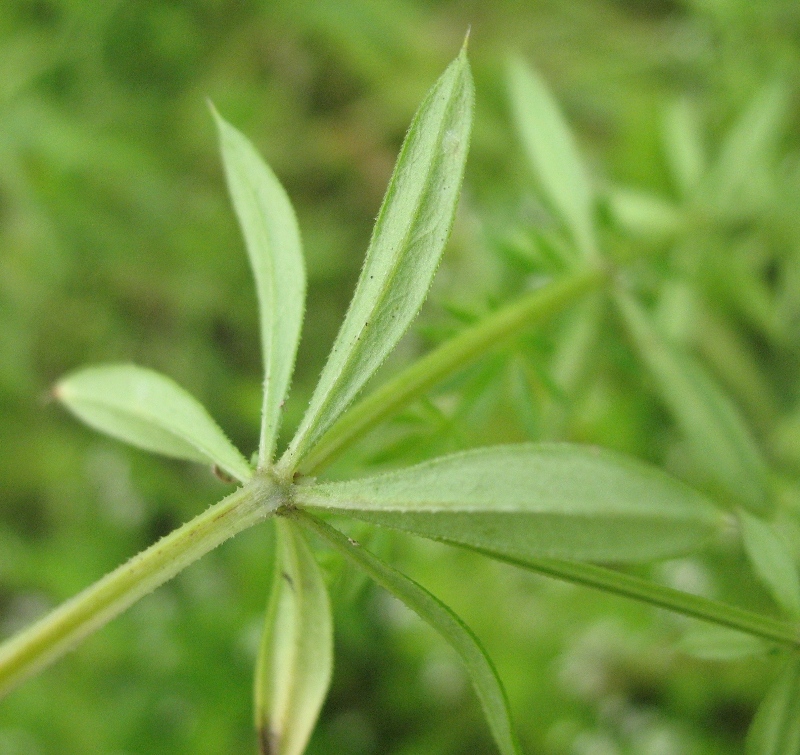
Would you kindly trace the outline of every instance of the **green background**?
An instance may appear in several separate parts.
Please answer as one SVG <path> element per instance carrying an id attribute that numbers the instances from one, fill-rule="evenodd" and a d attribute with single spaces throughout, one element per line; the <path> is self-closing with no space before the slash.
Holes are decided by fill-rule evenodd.
<path id="1" fill-rule="evenodd" d="M 416 105 L 459 48 L 467 27 L 477 91 L 475 130 L 457 223 L 428 305 L 385 368 L 387 375 L 453 332 L 527 289 L 549 271 L 540 229 L 553 226 L 513 130 L 504 77 L 506 55 L 519 52 L 541 72 L 564 109 L 597 187 L 630 186 L 677 200 L 663 148 L 664 113 L 680 97 L 692 101 L 710 155 L 763 86 L 779 80 L 786 102 L 759 189 L 724 217 L 705 214 L 683 236 L 684 247 L 716 262 L 677 279 L 702 292 L 734 346 L 714 359 L 713 341 L 697 347 L 736 400 L 765 449 L 789 528 L 798 505 L 800 446 L 794 409 L 800 360 L 799 139 L 800 4 L 792 0 L 621 0 L 426 2 L 408 0 L 140 1 L 5 0 L 0 8 L 0 636 L 7 636 L 227 493 L 208 470 L 148 456 L 90 432 L 49 400 L 48 389 L 60 375 L 88 362 L 131 361 L 166 372 L 198 397 L 247 455 L 257 446 L 260 378 L 256 308 L 247 261 L 227 197 L 207 100 L 254 141 L 284 183 L 300 217 L 309 277 L 307 313 L 285 431 L 298 422 L 347 304 L 395 156 Z M 774 669 L 769 657 L 723 664 L 695 660 L 674 649 L 684 621 L 627 601 L 526 574 L 444 546 L 362 529 L 356 535 L 452 605 L 483 640 L 506 684 L 526 752 L 578 755 L 736 753 Z M 251 676 L 271 571 L 270 528 L 261 526 L 211 554 L 0 703 L 0 754 L 253 753 Z M 585 374 L 572 392 L 559 389 L 548 366 L 558 343 L 557 328 L 543 327 L 522 337 L 512 350 L 485 359 L 372 435 L 330 471 L 333 477 L 487 443 L 556 438 L 599 443 L 645 458 L 695 482 L 671 422 L 621 334 L 605 329 Z M 459 662 L 429 629 L 330 555 L 322 552 L 336 607 L 336 660 L 333 687 L 308 753 L 476 754 L 494 750 Z M 773 612 L 734 548 L 642 570 L 669 584 Z M 600 206 L 605 245 L 648 281 L 667 277 L 663 239 L 622 235 Z"/>

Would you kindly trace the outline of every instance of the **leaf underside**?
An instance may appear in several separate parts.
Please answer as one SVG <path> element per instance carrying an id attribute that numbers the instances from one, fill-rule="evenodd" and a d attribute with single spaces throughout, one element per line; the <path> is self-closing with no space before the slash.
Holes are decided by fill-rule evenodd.
<path id="1" fill-rule="evenodd" d="M 350 306 L 302 422 L 280 465 L 293 470 L 302 458 L 349 405 L 403 335 L 420 308 L 429 288 L 451 230 L 469 144 L 474 97 L 473 86 L 465 51 L 461 52 L 429 92 L 416 114 L 404 142 L 375 225 L 363 268 Z"/>
<path id="2" fill-rule="evenodd" d="M 447 456 L 397 471 L 356 480 L 297 487 L 295 497 L 296 505 L 341 512 L 363 520 L 443 541 L 463 544 L 518 558 L 542 556 L 608 562 L 640 562 L 669 556 L 699 548 L 721 526 L 721 514 L 699 494 L 655 468 L 602 449 L 565 444 L 520 444 L 477 449 Z"/>
<path id="3" fill-rule="evenodd" d="M 279 181 L 249 141 L 215 112 L 228 187 L 244 238 L 255 281 L 259 307 L 262 355 L 264 367 L 264 387 L 259 454 L 259 467 L 271 461 L 280 424 L 281 410 L 291 379 L 303 319 L 306 285 L 300 233 L 291 203 Z"/>
<path id="4" fill-rule="evenodd" d="M 85 368 L 67 375 L 54 388 L 55 397 L 80 419 L 95 429 L 135 446 L 165 456 L 216 465 L 243 483 L 253 475 L 250 465 L 198 401 L 171 379 L 151 370 L 129 364 L 112 364 Z"/>

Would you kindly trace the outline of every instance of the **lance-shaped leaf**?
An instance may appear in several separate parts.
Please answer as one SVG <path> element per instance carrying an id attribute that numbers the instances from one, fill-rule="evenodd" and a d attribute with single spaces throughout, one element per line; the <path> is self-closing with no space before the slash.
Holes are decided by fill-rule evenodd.
<path id="1" fill-rule="evenodd" d="M 587 256 L 597 256 L 597 247 L 593 216 L 595 200 L 591 185 L 569 127 L 564 118 L 557 103 L 539 76 L 521 59 L 515 58 L 510 61 L 508 69 L 508 83 L 514 120 L 530 162 L 549 201 L 565 223 L 581 253 Z"/>
<path id="2" fill-rule="evenodd" d="M 682 99 L 672 104 L 665 113 L 664 128 L 664 144 L 668 163 L 675 183 L 684 198 L 692 196 L 707 169 L 701 129 L 696 110 L 688 100 Z"/>
<path id="3" fill-rule="evenodd" d="M 752 101 L 726 136 L 716 164 L 710 175 L 716 202 L 723 208 L 735 209 L 766 177 L 773 151 L 777 145 L 789 101 L 789 93 L 783 81 L 778 80 L 763 88 Z"/>
<path id="4" fill-rule="evenodd" d="M 454 612 L 420 585 L 382 561 L 319 519 L 299 510 L 291 515 L 315 532 L 363 570 L 376 582 L 404 603 L 441 634 L 460 656 L 469 674 L 498 748 L 502 755 L 519 755 L 520 751 L 511 721 L 507 698 L 494 666 L 479 641 L 472 632 Z"/>
<path id="5" fill-rule="evenodd" d="M 348 313 L 340 330 L 304 418 L 281 465 L 293 468 L 346 408 L 405 332 L 425 298 L 452 226 L 467 153 L 472 119 L 474 93 L 466 53 L 464 49 L 430 91 L 417 112 L 406 137 L 375 225 L 363 268 Z"/>
<path id="6" fill-rule="evenodd" d="M 616 188 L 608 192 L 607 201 L 612 215 L 620 226 L 633 235 L 664 239 L 669 239 L 680 229 L 683 222 L 680 209 L 661 197 L 642 191 L 625 188 Z"/>
<path id="7" fill-rule="evenodd" d="M 742 536 L 746 552 L 756 574 L 769 591 L 775 600 L 787 613 L 796 618 L 800 618 L 800 579 L 792 552 L 773 524 L 740 509 L 739 514 Z"/>
<path id="8" fill-rule="evenodd" d="M 721 524 L 719 512 L 701 496 L 657 469 L 601 449 L 564 444 L 522 444 L 478 449 L 451 455 L 394 472 L 356 480 L 298 487 L 295 497 L 297 505 L 341 511 L 364 520 L 441 540 L 470 546 L 521 559 L 539 556 L 613 562 L 631 562 L 655 559 L 698 548 Z"/>
<path id="9" fill-rule="evenodd" d="M 125 364 L 113 364 L 86 368 L 67 375 L 54 387 L 54 394 L 70 411 L 93 428 L 138 447 L 170 457 L 214 464 L 243 483 L 252 476 L 252 470 L 245 459 L 198 401 L 172 380 L 152 370 Z"/>
<path id="10" fill-rule="evenodd" d="M 800 656 L 792 655 L 787 661 L 780 674 L 757 711 L 747 737 L 746 755 L 800 755 Z"/>
<path id="11" fill-rule="evenodd" d="M 705 660 L 722 661 L 728 661 L 756 655 L 761 655 L 769 651 L 769 647 L 761 638 L 725 627 L 703 623 L 698 623 L 688 629 L 679 641 L 678 646 L 681 651 L 691 656 Z"/>
<path id="12" fill-rule="evenodd" d="M 293 208 L 281 184 L 250 142 L 215 112 L 229 192 L 242 230 L 255 280 L 259 305 L 262 354 L 264 366 L 264 387 L 259 462 L 260 467 L 270 462 L 280 424 L 281 407 L 289 387 L 302 324 L 306 287 L 300 235 Z"/>
<path id="13" fill-rule="evenodd" d="M 299 528 L 291 521 L 279 518 L 276 522 L 277 534 L 276 565 L 264 632 L 256 669 L 255 692 L 256 724 L 262 755 L 301 755 L 311 735 L 329 687 L 333 662 L 333 635 L 330 603 L 323 576 Z"/>
<path id="14" fill-rule="evenodd" d="M 638 351 L 653 377 L 662 398 L 692 449 L 697 466 L 713 486 L 736 503 L 757 513 L 766 513 L 770 507 L 765 465 L 756 444 L 739 412 L 722 390 L 689 355 L 663 339 L 639 304 L 627 294 L 618 291 L 617 302 L 624 321 Z"/>

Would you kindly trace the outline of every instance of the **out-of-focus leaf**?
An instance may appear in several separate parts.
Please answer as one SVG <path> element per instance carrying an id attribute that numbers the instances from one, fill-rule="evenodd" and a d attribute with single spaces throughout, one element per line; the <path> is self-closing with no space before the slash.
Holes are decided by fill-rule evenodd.
<path id="1" fill-rule="evenodd" d="M 659 331 L 672 343 L 684 344 L 691 342 L 695 334 L 699 306 L 697 292 L 686 279 L 665 278 L 659 288 L 659 295 L 654 313 L 654 321 Z"/>
<path id="2" fill-rule="evenodd" d="M 363 570 L 376 582 L 404 603 L 441 634 L 461 658 L 470 676 L 499 751 L 504 755 L 519 755 L 520 751 L 512 724 L 506 695 L 493 664 L 475 635 L 451 609 L 417 583 L 391 567 L 363 548 L 320 520 L 304 512 L 298 511 L 294 516 L 307 527 L 315 532 Z"/>
<path id="3" fill-rule="evenodd" d="M 800 751 L 800 657 L 792 655 L 786 662 L 784 667 L 760 706 L 754 718 L 748 733 L 746 751 L 748 755 L 798 755 Z"/>
<path id="4" fill-rule="evenodd" d="M 616 188 L 608 193 L 609 208 L 616 222 L 630 233 L 641 236 L 660 238 L 669 238 L 681 228 L 683 219 L 680 210 L 659 196 L 640 191 L 624 188 Z"/>
<path id="5" fill-rule="evenodd" d="M 568 395 L 573 391 L 587 372 L 587 366 L 591 364 L 590 357 L 600 332 L 606 307 L 606 297 L 598 293 L 587 296 L 585 300 L 577 304 L 559 334 L 557 347 L 553 356 L 550 371 L 553 381 L 558 388 Z"/>
<path id="6" fill-rule="evenodd" d="M 760 638 L 724 627 L 702 623 L 697 623 L 688 630 L 680 639 L 678 646 L 681 651 L 691 656 L 705 660 L 722 661 L 733 660 L 745 657 L 763 654 L 767 651 L 768 647 Z"/>
<path id="7" fill-rule="evenodd" d="M 778 412 L 778 403 L 774 387 L 769 380 L 762 352 L 737 323 L 697 301 L 691 327 L 691 339 L 711 369 L 717 374 L 740 405 L 763 427 L 773 428 Z"/>
<path id="8" fill-rule="evenodd" d="M 518 558 L 542 556 L 614 562 L 646 561 L 699 548 L 721 524 L 720 513 L 696 492 L 654 468 L 602 449 L 563 444 L 521 444 L 478 449 L 451 455 L 394 472 L 356 480 L 298 487 L 295 498 L 297 505 L 343 512 L 364 520 L 440 540 L 467 545 Z"/>
<path id="9" fill-rule="evenodd" d="M 215 112 L 229 190 L 242 230 L 255 280 L 259 303 L 262 352 L 264 367 L 264 387 L 259 454 L 259 465 L 268 464 L 271 460 L 280 424 L 281 410 L 290 382 L 302 325 L 306 286 L 300 234 L 292 206 L 281 184 L 250 142 Z"/>
<path id="10" fill-rule="evenodd" d="M 280 518 L 276 521 L 277 533 L 276 562 L 272 589 L 256 671 L 255 690 L 256 724 L 262 755 L 302 755 L 315 725 L 330 684 L 333 662 L 333 635 L 331 611 L 327 590 L 320 569 L 301 532 L 293 522 Z"/>
<path id="11" fill-rule="evenodd" d="M 627 294 L 618 291 L 617 302 L 625 323 L 641 357 L 653 376 L 663 400 L 693 450 L 698 467 L 718 490 L 737 503 L 757 513 L 768 512 L 771 504 L 767 486 L 765 465 L 756 444 L 738 411 L 721 389 L 688 354 L 663 339 L 639 304 Z"/>
<path id="12" fill-rule="evenodd" d="M 132 365 L 121 364 L 89 367 L 67 375 L 54 387 L 54 394 L 70 411 L 93 428 L 138 447 L 170 457 L 214 464 L 244 483 L 252 476 L 251 467 L 199 402 L 172 380 L 154 371 Z"/>
<path id="13" fill-rule="evenodd" d="M 726 136 L 711 176 L 715 201 L 722 207 L 732 207 L 741 202 L 742 195 L 749 196 L 755 182 L 764 175 L 782 127 L 788 102 L 788 91 L 783 81 L 776 81 L 765 87 L 756 96 Z"/>
<path id="14" fill-rule="evenodd" d="M 745 511 L 739 511 L 739 518 L 745 550 L 756 574 L 769 591 L 777 603 L 794 618 L 800 617 L 800 579 L 793 556 L 788 546 L 772 524 L 750 514 Z"/>
<path id="15" fill-rule="evenodd" d="M 702 136 L 696 110 L 688 100 L 682 99 L 672 104 L 666 111 L 664 122 L 664 138 L 666 155 L 675 184 L 684 197 L 691 195 L 699 184 L 706 170 L 706 159 L 702 142 Z"/>
<path id="16" fill-rule="evenodd" d="M 593 217 L 595 197 L 571 131 L 557 103 L 541 79 L 525 61 L 513 57 L 509 63 L 507 77 L 513 115 L 517 130 L 532 166 L 549 201 L 567 226 L 579 250 L 583 255 L 591 257 L 597 255 L 597 243 Z"/>
<path id="17" fill-rule="evenodd" d="M 426 296 L 452 226 L 469 143 L 474 101 L 474 91 L 465 48 L 430 91 L 417 112 L 406 137 L 378 217 L 355 294 L 302 422 L 281 464 L 294 467 L 346 408 L 406 331 Z"/>
<path id="18" fill-rule="evenodd" d="M 795 408 L 792 412 L 779 418 L 772 432 L 770 439 L 773 452 L 784 463 L 800 470 L 800 408 Z"/>

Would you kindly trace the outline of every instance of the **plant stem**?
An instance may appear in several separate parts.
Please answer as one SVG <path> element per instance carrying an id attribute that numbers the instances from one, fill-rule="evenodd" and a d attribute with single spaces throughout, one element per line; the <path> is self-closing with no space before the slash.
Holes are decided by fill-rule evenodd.
<path id="1" fill-rule="evenodd" d="M 442 379 L 502 345 L 523 327 L 555 314 L 587 291 L 597 287 L 606 277 L 604 269 L 592 267 L 569 275 L 524 296 L 516 302 L 492 314 L 478 324 L 466 329 L 411 365 L 351 408 L 337 421 L 300 463 L 298 471 L 308 475 L 329 464 L 345 450 L 375 426 L 430 389 Z"/>
<path id="2" fill-rule="evenodd" d="M 324 540 L 342 555 L 360 568 L 373 580 L 401 601 L 440 634 L 460 656 L 469 674 L 500 752 L 506 755 L 517 755 L 521 752 L 511 720 L 507 697 L 496 671 L 477 637 L 451 609 L 413 580 L 395 569 L 314 515 L 299 509 L 290 509 L 286 515 Z"/>
<path id="3" fill-rule="evenodd" d="M 23 681 L 68 652 L 83 639 L 107 623 L 127 608 L 229 538 L 265 519 L 286 501 L 283 487 L 271 477 L 258 475 L 247 484 L 137 555 L 109 574 L 0 646 L 0 699 Z"/>
<path id="4" fill-rule="evenodd" d="M 691 617 L 730 628 L 796 649 L 800 648 L 800 625 L 778 620 L 710 599 L 673 589 L 666 586 L 612 569 L 585 563 L 546 558 L 530 559 L 517 559 L 487 550 L 471 548 L 477 552 L 497 560 L 563 580 L 596 588 L 627 597 Z"/>

